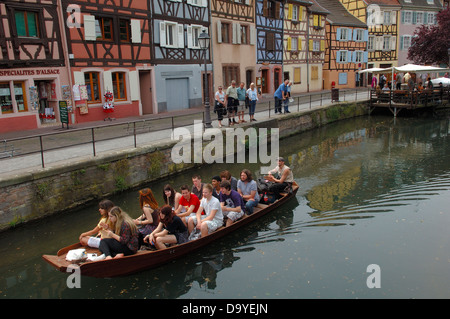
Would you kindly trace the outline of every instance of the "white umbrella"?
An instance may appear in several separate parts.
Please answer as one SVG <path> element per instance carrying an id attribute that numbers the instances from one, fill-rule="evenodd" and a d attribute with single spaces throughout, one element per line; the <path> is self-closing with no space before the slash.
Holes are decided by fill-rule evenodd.
<path id="1" fill-rule="evenodd" d="M 446 86 L 450 86 L 450 78 L 441 77 L 441 78 L 432 79 L 431 82 L 433 83 L 434 87 L 436 87 L 440 84 L 438 83 L 442 83 L 444 87 Z"/>
<path id="2" fill-rule="evenodd" d="M 411 72 L 415 73 L 426 72 L 445 72 L 450 70 L 450 69 L 431 66 L 426 66 L 410 64 L 408 64 L 401 66 L 397 67 L 393 67 L 394 70 L 398 72 Z"/>
<path id="3" fill-rule="evenodd" d="M 368 68 L 370 69 L 365 69 L 358 72 L 360 73 L 377 73 L 390 70 L 391 69 L 379 68 Z"/>

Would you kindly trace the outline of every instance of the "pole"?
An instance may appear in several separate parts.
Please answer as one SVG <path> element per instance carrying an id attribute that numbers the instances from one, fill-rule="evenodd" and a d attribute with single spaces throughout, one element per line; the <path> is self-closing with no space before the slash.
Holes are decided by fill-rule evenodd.
<path id="1" fill-rule="evenodd" d="M 204 86 L 205 84 L 204 92 L 205 110 L 205 114 L 204 127 L 207 128 L 212 128 L 210 113 L 209 93 L 209 87 L 207 69 L 207 64 L 206 59 L 207 47 L 204 51 L 204 59 L 205 71 L 204 75 L 205 77 Z"/>

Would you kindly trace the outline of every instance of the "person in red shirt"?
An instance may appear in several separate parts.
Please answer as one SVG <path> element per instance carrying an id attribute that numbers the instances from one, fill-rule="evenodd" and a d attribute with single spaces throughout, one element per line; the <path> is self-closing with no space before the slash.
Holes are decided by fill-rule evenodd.
<path id="1" fill-rule="evenodd" d="M 177 216 L 181 218 L 184 224 L 187 225 L 189 218 L 195 215 L 198 210 L 200 204 L 200 200 L 195 194 L 191 193 L 187 185 L 183 185 L 181 188 L 181 192 L 182 196 L 180 199 L 178 208 L 175 212 Z"/>

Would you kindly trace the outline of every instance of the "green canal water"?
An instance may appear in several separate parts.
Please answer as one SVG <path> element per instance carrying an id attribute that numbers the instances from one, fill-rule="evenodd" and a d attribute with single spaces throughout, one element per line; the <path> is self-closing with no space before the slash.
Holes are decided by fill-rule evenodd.
<path id="1" fill-rule="evenodd" d="M 450 120 L 379 117 L 363 117 L 333 124 L 314 131 L 297 135 L 281 141 L 280 152 L 288 161 L 301 188 L 295 199 L 252 224 L 186 257 L 157 268 L 121 278 L 101 279 L 82 277 L 81 288 L 68 288 L 66 282 L 69 274 L 57 272 L 41 259 L 42 254 L 54 254 L 60 247 L 75 243 L 80 233 L 92 229 L 99 219 L 97 205 L 34 222 L 0 234 L 0 298 L 222 298 L 233 299 L 250 298 L 450 298 L 450 235 Z M 244 166 L 256 172 L 258 164 L 215 164 L 149 185 L 162 204 L 162 186 L 168 182 L 177 187 L 190 181 L 191 174 L 200 173 L 204 182 L 227 167 L 236 177 Z M 111 199 L 134 217 L 139 215 L 137 189 Z M 380 285 L 370 289 L 368 282 Z M 370 265 L 378 267 L 374 273 Z"/>

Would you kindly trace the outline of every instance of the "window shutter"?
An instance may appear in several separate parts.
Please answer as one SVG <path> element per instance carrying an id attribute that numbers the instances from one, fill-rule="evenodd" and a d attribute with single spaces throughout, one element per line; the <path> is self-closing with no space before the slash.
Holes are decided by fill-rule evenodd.
<path id="1" fill-rule="evenodd" d="M 285 50 L 290 51 L 292 50 L 292 42 L 291 37 L 287 37 L 287 49 Z"/>
<path id="2" fill-rule="evenodd" d="M 347 58 L 346 62 L 349 63 L 353 62 L 352 61 L 352 57 L 354 52 L 348 51 L 347 52 Z"/>
<path id="3" fill-rule="evenodd" d="M 141 43 L 141 33 L 140 20 L 132 19 L 131 20 L 131 29 L 132 43 Z"/>
<path id="4" fill-rule="evenodd" d="M 113 92 L 113 88 L 112 73 L 111 71 L 104 71 L 103 74 L 103 81 L 105 93 L 107 91 Z"/>
<path id="5" fill-rule="evenodd" d="M 340 40 L 341 36 L 341 28 L 337 28 L 336 35 L 336 40 L 338 41 L 342 41 Z"/>
<path id="6" fill-rule="evenodd" d="M 340 57 L 341 51 L 337 51 L 336 54 L 336 63 L 340 63 Z"/>
<path id="7" fill-rule="evenodd" d="M 191 49 L 193 46 L 193 37 L 192 26 L 187 26 L 187 48 Z"/>
<path id="8" fill-rule="evenodd" d="M 183 48 L 185 47 L 184 40 L 184 25 L 182 24 L 178 24 L 177 27 L 177 32 L 178 48 Z M 188 44 L 189 42 L 189 31 L 188 33 Z M 189 25 L 188 27 L 188 32 L 189 30 Z M 192 43 L 191 44 L 192 46 Z"/>
<path id="9" fill-rule="evenodd" d="M 368 30 L 364 30 L 364 41 L 366 41 L 367 43 L 368 39 Z"/>
<path id="10" fill-rule="evenodd" d="M 288 4 L 288 19 L 291 20 L 292 20 L 293 12 L 293 4 Z"/>
<path id="11" fill-rule="evenodd" d="M 357 29 L 354 29 L 353 32 L 353 41 L 356 41 L 357 39 Z M 349 29 L 350 31 L 352 30 L 350 29 Z"/>
<path id="12" fill-rule="evenodd" d="M 401 14 L 401 23 L 404 24 L 405 22 L 405 11 L 402 11 Z"/>
<path id="13" fill-rule="evenodd" d="M 400 36 L 400 45 L 399 49 L 402 50 L 403 50 L 403 48 L 404 36 Z"/>
<path id="14" fill-rule="evenodd" d="M 160 24 L 160 45 L 161 47 L 165 47 L 166 45 L 166 29 L 165 22 L 161 21 Z"/>
<path id="15" fill-rule="evenodd" d="M 130 71 L 129 74 L 129 81 L 130 93 L 130 97 L 132 101 L 136 101 L 140 99 L 139 81 L 138 76 L 138 71 Z"/>
<path id="16" fill-rule="evenodd" d="M 298 51 L 301 51 L 302 49 L 302 37 L 299 36 L 298 39 Z"/>
<path id="17" fill-rule="evenodd" d="M 320 45 L 320 51 L 323 51 L 321 52 L 325 51 L 325 40 L 321 40 Z"/>
<path id="18" fill-rule="evenodd" d="M 312 53 L 313 49 L 313 40 L 309 40 L 309 51 L 311 51 Z"/>
<path id="19" fill-rule="evenodd" d="M 236 44 L 237 43 L 236 36 L 236 24 L 234 23 L 232 23 L 232 44 Z"/>
<path id="20" fill-rule="evenodd" d="M 299 14 L 298 19 L 300 21 L 304 20 L 303 19 L 303 6 L 301 6 L 299 7 L 299 11 L 298 16 Z"/>
<path id="21" fill-rule="evenodd" d="M 84 72 L 79 72 L 75 71 L 73 72 L 74 80 L 74 84 L 79 85 L 84 85 L 85 83 L 85 81 Z"/>
<path id="22" fill-rule="evenodd" d="M 276 1 L 275 2 L 275 19 L 280 19 L 280 6 L 281 6 L 280 2 Z"/>
<path id="23" fill-rule="evenodd" d="M 217 21 L 217 41 L 218 43 L 222 43 L 222 26 L 221 21 Z"/>
<path id="24" fill-rule="evenodd" d="M 263 0 L 263 15 L 264 17 L 268 17 L 268 0 Z"/>
<path id="25" fill-rule="evenodd" d="M 365 51 L 363 57 L 364 60 L 362 61 L 365 63 L 369 62 L 368 61 L 368 53 L 369 52 Z"/>
<path id="26" fill-rule="evenodd" d="M 397 44 L 396 40 L 396 36 L 392 36 L 394 37 L 391 37 L 390 41 L 391 41 L 390 45 L 390 49 L 392 50 L 396 50 Z"/>
<path id="27" fill-rule="evenodd" d="M 413 11 L 412 18 L 412 23 L 414 26 L 417 22 L 417 12 L 415 11 Z"/>
<path id="28" fill-rule="evenodd" d="M 95 17 L 91 15 L 84 15 L 84 39 L 87 41 L 94 41 L 96 40 L 95 23 Z"/>
<path id="29" fill-rule="evenodd" d="M 256 45 L 256 30 L 255 26 L 252 26 L 251 24 L 250 29 L 250 44 L 252 45 Z"/>
<path id="30" fill-rule="evenodd" d="M 391 15 L 390 13 L 391 19 L 391 24 L 396 24 L 396 21 L 397 11 L 391 11 Z"/>
<path id="31" fill-rule="evenodd" d="M 236 34 L 236 42 L 237 44 L 241 44 L 241 27 L 239 23 L 237 23 L 235 28 Z"/>
<path id="32" fill-rule="evenodd" d="M 314 16 L 313 14 L 313 26 L 319 26 L 318 19 L 319 16 L 315 14 Z"/>

